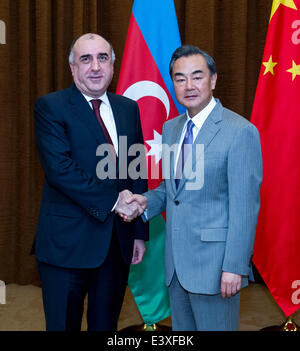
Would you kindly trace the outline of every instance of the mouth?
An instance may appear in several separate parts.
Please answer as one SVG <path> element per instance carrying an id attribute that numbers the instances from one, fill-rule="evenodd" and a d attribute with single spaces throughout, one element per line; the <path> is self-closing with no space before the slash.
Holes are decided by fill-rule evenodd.
<path id="1" fill-rule="evenodd" d="M 186 94 L 185 99 L 191 100 L 194 99 L 198 97 L 197 95 L 187 95 Z"/>
<path id="2" fill-rule="evenodd" d="M 94 82 L 98 82 L 99 81 L 104 77 L 100 76 L 93 76 L 89 77 L 90 80 Z"/>

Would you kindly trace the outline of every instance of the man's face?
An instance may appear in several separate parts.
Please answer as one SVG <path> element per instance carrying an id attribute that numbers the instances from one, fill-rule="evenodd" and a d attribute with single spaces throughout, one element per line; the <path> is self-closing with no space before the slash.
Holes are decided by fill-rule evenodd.
<path id="1" fill-rule="evenodd" d="M 85 35 L 77 40 L 73 48 L 74 59 L 74 63 L 70 63 L 70 66 L 76 87 L 83 93 L 89 96 L 97 98 L 105 92 L 111 81 L 113 76 L 113 65 L 111 48 L 108 42 L 100 36 L 96 35 L 91 39 L 89 35 Z"/>
<path id="2" fill-rule="evenodd" d="M 189 57 L 182 57 L 176 60 L 173 67 L 172 76 L 176 97 L 179 103 L 186 107 L 191 118 L 201 111 L 208 104 L 212 97 L 212 92 L 216 87 L 217 74 L 210 75 L 210 72 L 204 57 L 199 54 L 188 56 Z"/>

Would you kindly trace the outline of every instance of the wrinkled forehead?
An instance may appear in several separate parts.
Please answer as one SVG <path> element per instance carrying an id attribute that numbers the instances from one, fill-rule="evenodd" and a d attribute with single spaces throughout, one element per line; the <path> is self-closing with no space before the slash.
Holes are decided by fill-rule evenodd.
<path id="1" fill-rule="evenodd" d="M 110 45 L 105 39 L 98 35 L 92 34 L 88 34 L 79 38 L 74 45 L 73 50 L 75 55 L 78 56 L 91 54 L 92 55 L 94 54 L 105 53 L 111 56 L 111 47 Z"/>

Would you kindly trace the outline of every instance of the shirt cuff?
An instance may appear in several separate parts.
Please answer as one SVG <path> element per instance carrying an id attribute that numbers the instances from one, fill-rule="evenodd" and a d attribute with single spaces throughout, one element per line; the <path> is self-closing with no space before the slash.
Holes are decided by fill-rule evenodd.
<path id="1" fill-rule="evenodd" d="M 147 222 L 149 220 L 148 215 L 148 209 L 145 209 L 142 215 L 141 215 L 143 222 Z"/>
<path id="2" fill-rule="evenodd" d="M 114 211 L 116 207 L 119 200 L 120 195 L 119 194 L 118 198 L 111 211 L 112 213 Z"/>

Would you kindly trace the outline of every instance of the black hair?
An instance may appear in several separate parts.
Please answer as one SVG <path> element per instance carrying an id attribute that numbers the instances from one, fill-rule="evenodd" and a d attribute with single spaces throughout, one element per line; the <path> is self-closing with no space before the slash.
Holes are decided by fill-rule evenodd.
<path id="1" fill-rule="evenodd" d="M 182 57 L 186 57 L 194 55 L 202 55 L 204 58 L 206 62 L 209 69 L 210 73 L 211 76 L 216 73 L 216 65 L 214 59 L 206 52 L 193 45 L 182 45 L 182 46 L 176 49 L 173 54 L 169 65 L 169 73 L 172 79 L 172 74 L 173 68 L 175 61 Z"/>

